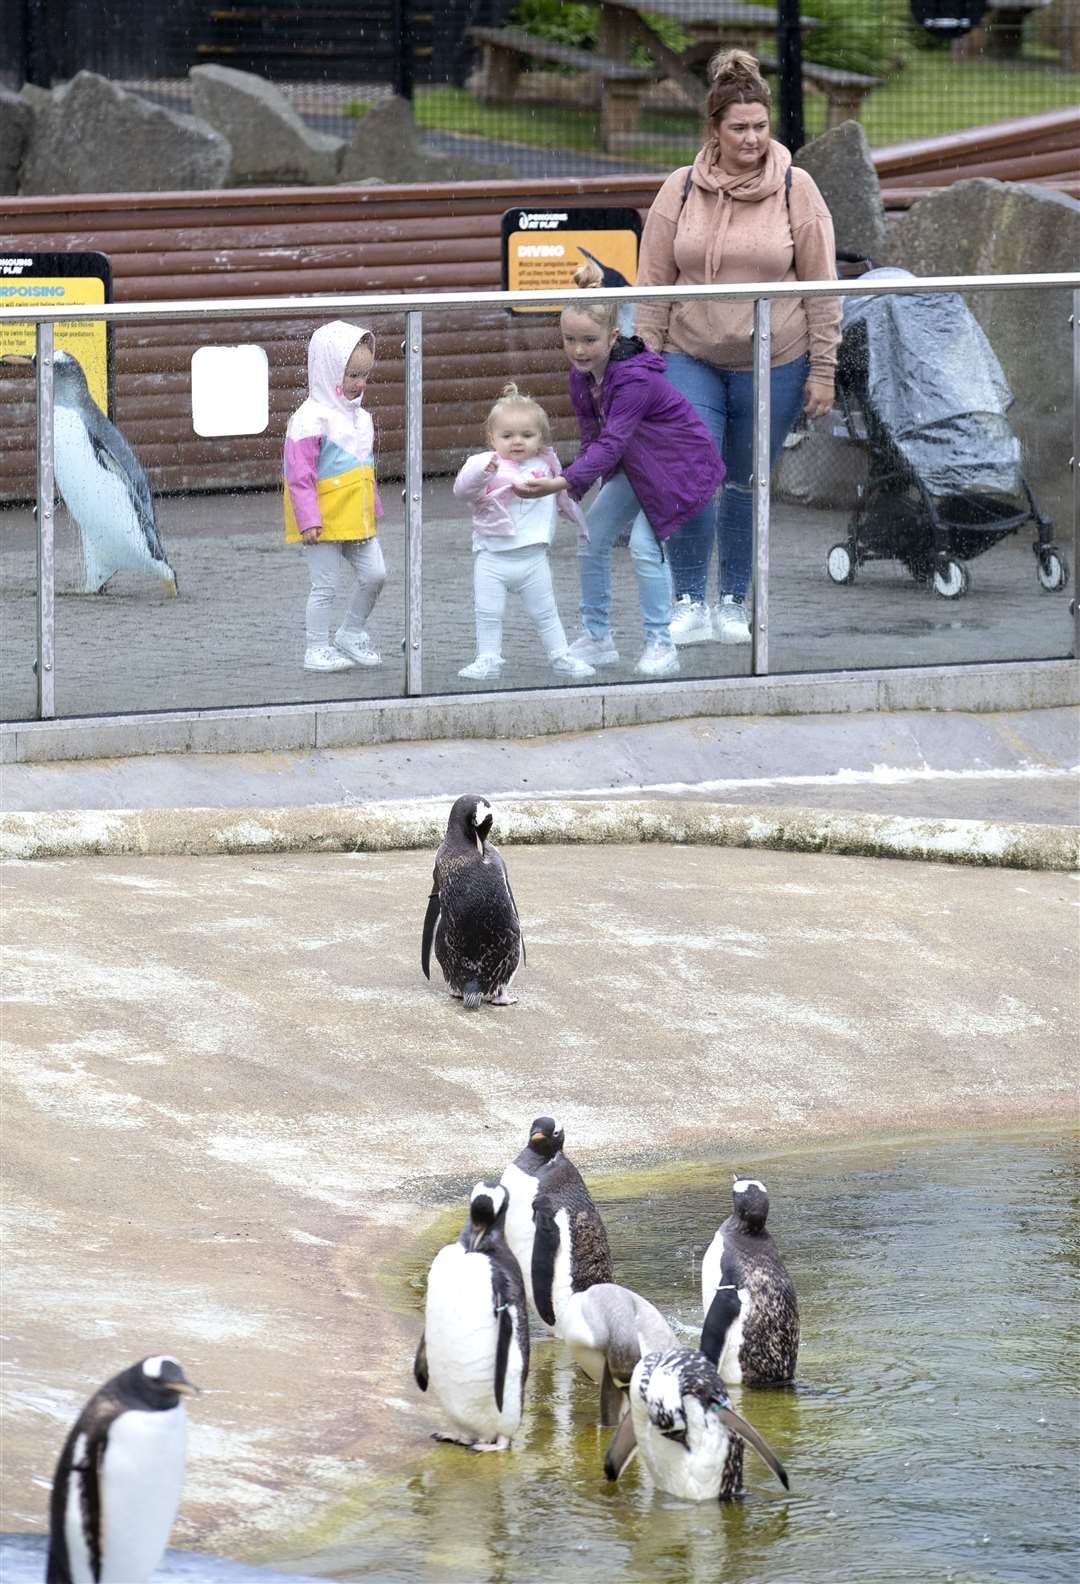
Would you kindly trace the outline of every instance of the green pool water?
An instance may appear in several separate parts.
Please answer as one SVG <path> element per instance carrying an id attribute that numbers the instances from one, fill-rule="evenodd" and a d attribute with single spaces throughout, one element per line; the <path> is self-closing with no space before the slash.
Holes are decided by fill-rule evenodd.
<path id="1" fill-rule="evenodd" d="M 608 1226 L 619 1279 L 655 1301 L 689 1342 L 700 1334 L 698 1261 L 730 1204 L 731 1167 L 762 1176 L 771 1191 L 770 1225 L 800 1292 L 803 1335 L 796 1389 L 734 1389 L 732 1403 L 762 1431 L 787 1465 L 793 1489 L 786 1495 L 751 1450 L 746 1455 L 747 1499 L 734 1505 L 687 1504 L 656 1492 L 636 1462 L 616 1488 L 605 1484 L 601 1464 L 608 1433 L 597 1427 L 597 1393 L 555 1342 L 535 1344 L 524 1429 L 509 1455 L 478 1455 L 443 1446 L 359 1492 L 355 1508 L 339 1516 L 332 1542 L 283 1564 L 334 1578 L 448 1584 L 529 1584 L 616 1580 L 702 1584 L 1057 1583 L 1077 1579 L 1078 1404 L 1077 1373 L 1078 1156 L 1074 1139 L 1054 1136 L 951 1138 L 700 1166 L 597 1197 Z M 406 1275 L 420 1321 L 422 1279 L 434 1248 L 423 1247 Z M 421 1400 L 407 1378 L 400 1393 Z"/>

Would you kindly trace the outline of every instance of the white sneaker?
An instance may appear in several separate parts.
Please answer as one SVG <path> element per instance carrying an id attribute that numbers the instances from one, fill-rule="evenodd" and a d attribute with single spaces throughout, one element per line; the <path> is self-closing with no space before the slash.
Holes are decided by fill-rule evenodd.
<path id="1" fill-rule="evenodd" d="M 354 661 L 338 649 L 329 644 L 309 646 L 305 649 L 303 668 L 308 671 L 325 672 L 334 672 L 352 669 Z"/>
<path id="2" fill-rule="evenodd" d="M 381 662 L 380 655 L 373 649 L 367 632 L 353 633 L 341 629 L 335 635 L 335 646 L 356 664 L 364 666 L 378 666 Z"/>
<path id="3" fill-rule="evenodd" d="M 636 673 L 651 677 L 659 677 L 679 672 L 680 664 L 676 648 L 672 642 L 658 639 L 649 639 L 635 667 Z"/>
<path id="4" fill-rule="evenodd" d="M 619 655 L 610 632 L 601 639 L 595 639 L 587 631 L 569 645 L 568 654 L 584 661 L 595 668 L 618 663 Z"/>
<path id="5" fill-rule="evenodd" d="M 674 616 L 670 624 L 671 640 L 679 645 L 711 641 L 714 636 L 711 613 L 707 604 L 692 600 L 687 594 L 676 600 Z"/>
<path id="6" fill-rule="evenodd" d="M 596 675 L 596 668 L 578 655 L 567 650 L 552 657 L 551 661 L 553 670 L 578 680 Z"/>
<path id="7" fill-rule="evenodd" d="M 747 644 L 751 642 L 751 635 L 747 610 L 744 604 L 737 602 L 730 596 L 724 596 L 716 611 L 716 627 L 718 640 L 724 644 Z"/>
<path id="8" fill-rule="evenodd" d="M 486 680 L 497 677 L 505 661 L 501 655 L 493 654 L 479 654 L 474 661 L 459 670 L 458 675 L 463 678 L 473 680 Z"/>

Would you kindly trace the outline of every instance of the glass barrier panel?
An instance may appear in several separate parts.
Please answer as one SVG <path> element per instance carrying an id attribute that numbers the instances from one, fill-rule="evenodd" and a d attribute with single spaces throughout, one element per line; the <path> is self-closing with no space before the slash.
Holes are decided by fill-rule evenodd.
<path id="1" fill-rule="evenodd" d="M 377 530 L 369 543 L 335 536 L 355 532 L 351 523 L 313 549 L 286 537 L 282 469 L 286 424 L 308 396 L 307 347 L 320 322 L 310 318 L 124 325 L 115 330 L 115 396 L 112 415 L 93 418 L 120 459 L 123 481 L 108 522 L 88 521 L 73 472 L 72 421 L 58 424 L 56 470 L 63 505 L 58 512 L 56 714 L 66 716 L 392 697 L 404 691 L 404 518 L 399 485 L 402 382 L 400 327 L 390 334 L 386 315 L 373 329 L 376 355 L 361 405 L 375 422 L 358 446 L 366 456 L 297 453 L 310 498 L 324 512 L 327 497 L 358 502 L 356 519 Z M 210 348 L 242 348 L 234 362 L 210 360 L 211 380 L 247 378 L 251 388 L 231 390 L 229 402 L 205 403 L 207 359 L 196 358 L 193 411 L 193 356 Z M 385 512 L 376 524 L 372 513 L 370 461 L 373 449 Z M 344 630 L 351 654 L 334 642 Z M 58 380 L 57 407 L 67 399 Z"/>
<path id="2" fill-rule="evenodd" d="M 0 692 L 0 714 L 6 720 L 29 720 L 37 716 L 36 648 L 37 640 L 37 533 L 34 507 L 36 491 L 35 369 L 28 363 L 9 363 L 0 357 L 0 397 L 5 433 L 0 453 Z"/>
<path id="3" fill-rule="evenodd" d="M 927 666 L 1064 657 L 1073 650 L 1066 568 L 1072 563 L 1069 457 L 1071 445 L 1072 372 L 1067 330 L 1069 293 L 1032 290 L 897 295 L 845 300 L 836 407 L 826 417 L 795 425 L 781 448 L 771 480 L 770 671 L 806 672 L 901 666 Z"/>

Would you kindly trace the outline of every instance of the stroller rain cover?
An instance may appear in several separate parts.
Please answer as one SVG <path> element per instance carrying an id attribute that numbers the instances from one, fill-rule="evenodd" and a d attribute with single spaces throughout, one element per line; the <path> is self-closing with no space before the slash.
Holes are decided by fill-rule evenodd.
<path id="1" fill-rule="evenodd" d="M 962 297 L 953 292 L 846 298 L 843 313 L 844 339 L 858 362 L 857 342 L 865 331 L 866 384 L 864 400 L 932 497 L 968 492 L 1014 494 L 1021 489 L 1020 445 L 1005 415 L 1013 398 L 993 349 Z"/>

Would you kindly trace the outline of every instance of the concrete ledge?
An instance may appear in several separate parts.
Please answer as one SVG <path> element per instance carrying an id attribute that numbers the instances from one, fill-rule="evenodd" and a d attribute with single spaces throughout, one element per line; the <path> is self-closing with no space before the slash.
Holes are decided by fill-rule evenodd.
<path id="1" fill-rule="evenodd" d="M 645 800 L 552 801 L 496 800 L 496 832 L 501 844 L 621 844 L 645 842 L 741 847 L 913 859 L 1023 869 L 1071 871 L 1080 867 L 1080 828 L 971 820 L 934 820 L 870 814 L 835 814 L 817 810 L 752 808 L 695 802 L 684 804 Z M 444 834 L 449 798 L 426 802 L 273 809 L 176 809 L 10 813 L 0 817 L 0 856 L 20 860 L 98 856 L 163 856 L 435 849 Z"/>
<path id="2" fill-rule="evenodd" d="M 1068 706 L 1080 702 L 1080 669 L 1072 659 L 1042 661 L 635 684 L 435 697 L 327 703 L 0 723 L 0 762 L 40 763 L 161 753 L 285 751 L 407 741 L 474 738 L 511 739 L 700 716 L 822 714 L 885 710 L 1005 711 Z"/>

